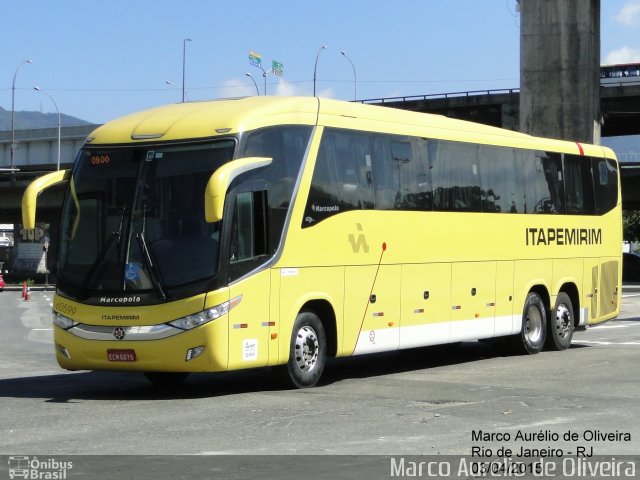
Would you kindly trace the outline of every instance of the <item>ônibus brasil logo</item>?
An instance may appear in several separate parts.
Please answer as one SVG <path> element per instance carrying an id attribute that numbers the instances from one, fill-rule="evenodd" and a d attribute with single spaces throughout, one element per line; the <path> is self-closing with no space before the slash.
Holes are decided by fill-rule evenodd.
<path id="1" fill-rule="evenodd" d="M 25 479 L 50 480 L 63 480 L 67 479 L 67 471 L 73 468 L 73 462 L 69 461 L 61 461 L 54 458 L 38 459 L 38 457 L 20 456 L 9 456 L 8 460 L 9 474 L 9 478 L 13 480 L 19 478 Z"/>

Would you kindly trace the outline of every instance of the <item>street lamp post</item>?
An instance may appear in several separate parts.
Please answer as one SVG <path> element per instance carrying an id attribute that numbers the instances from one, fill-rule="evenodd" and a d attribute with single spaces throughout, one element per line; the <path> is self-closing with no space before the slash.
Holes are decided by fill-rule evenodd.
<path id="1" fill-rule="evenodd" d="M 181 90 L 181 87 L 170 81 L 166 81 L 165 84 L 177 88 L 175 89 Z M 190 101 L 188 94 L 186 90 L 184 90 L 184 94 L 187 101 L 187 102 L 191 102 Z"/>
<path id="2" fill-rule="evenodd" d="M 263 95 L 266 96 L 267 94 L 267 76 L 270 71 L 265 70 L 260 63 L 258 66 L 262 72 L 263 79 L 264 83 L 264 90 Z M 255 84 L 255 79 L 254 82 Z"/>
<path id="3" fill-rule="evenodd" d="M 250 73 L 249 74 L 248 72 L 244 74 L 249 77 L 252 81 L 255 87 L 257 94 L 258 97 L 259 95 L 259 90 L 257 84 L 255 80 Z M 266 84 L 265 86 L 265 93 L 266 91 Z"/>
<path id="4" fill-rule="evenodd" d="M 190 38 L 184 38 L 183 41 L 183 62 L 182 69 L 182 103 L 184 103 L 186 94 L 185 91 L 185 81 L 186 59 L 186 44 L 187 42 L 191 42 L 193 40 Z"/>
<path id="5" fill-rule="evenodd" d="M 11 124 L 12 138 L 10 150 L 11 164 L 11 172 L 15 171 L 15 152 L 16 148 L 15 133 L 15 85 L 17 74 L 21 67 L 25 64 L 30 64 L 33 62 L 30 60 L 25 60 L 20 63 L 16 69 L 13 77 L 12 88 L 11 120 Z"/>
<path id="6" fill-rule="evenodd" d="M 349 58 L 345 52 L 346 51 L 341 51 L 341 54 L 348 60 L 352 67 L 354 76 L 354 101 L 356 101 L 357 97 L 357 79 L 356 70 L 354 64 L 350 58 Z"/>
<path id="7" fill-rule="evenodd" d="M 266 71 L 261 67 L 263 73 L 264 85 L 264 94 L 266 97 L 267 93 L 267 76 L 268 72 Z"/>
<path id="8" fill-rule="evenodd" d="M 316 87 L 317 71 L 317 67 L 319 56 L 322 50 L 326 49 L 327 47 L 328 46 L 324 45 L 318 50 L 316 57 L 314 66 L 313 85 L 313 95 L 315 98 L 316 94 Z"/>
<path id="9" fill-rule="evenodd" d="M 57 104 L 54 98 L 48 92 L 37 86 L 33 86 L 34 90 L 38 91 L 44 94 L 50 98 L 54 105 L 56 109 L 58 115 L 57 134 L 57 170 L 60 170 L 61 152 L 61 115 Z"/>

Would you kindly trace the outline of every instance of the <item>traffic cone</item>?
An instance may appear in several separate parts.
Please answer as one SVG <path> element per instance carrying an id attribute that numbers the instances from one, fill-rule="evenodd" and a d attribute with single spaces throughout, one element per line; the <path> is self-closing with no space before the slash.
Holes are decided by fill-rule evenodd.
<path id="1" fill-rule="evenodd" d="M 27 284 L 25 280 L 23 283 L 22 292 L 21 296 L 23 300 L 26 300 L 27 290 Z"/>

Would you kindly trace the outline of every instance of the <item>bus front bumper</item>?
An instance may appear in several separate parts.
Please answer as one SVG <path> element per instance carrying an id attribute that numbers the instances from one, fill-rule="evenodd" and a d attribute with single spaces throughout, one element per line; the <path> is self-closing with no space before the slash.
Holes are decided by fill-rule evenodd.
<path id="1" fill-rule="evenodd" d="M 54 339 L 57 361 L 62 368 L 69 370 L 119 370 L 169 372 L 213 372 L 227 370 L 228 346 L 228 324 L 225 317 L 197 327 L 192 330 L 173 332 L 169 335 L 157 334 L 164 329 L 162 325 L 147 327 L 154 330 L 150 332 L 141 332 L 140 327 L 119 326 L 105 327 L 82 325 L 66 330 L 56 325 L 54 327 Z"/>

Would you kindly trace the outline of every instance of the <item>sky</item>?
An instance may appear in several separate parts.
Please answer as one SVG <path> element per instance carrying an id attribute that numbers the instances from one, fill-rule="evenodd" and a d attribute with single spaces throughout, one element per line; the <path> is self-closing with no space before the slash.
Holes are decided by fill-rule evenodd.
<path id="1" fill-rule="evenodd" d="M 274 59 L 284 66 L 284 77 L 267 74 L 267 94 L 312 95 L 314 66 L 317 57 L 317 95 L 345 100 L 421 95 L 465 91 L 519 87 L 519 18 L 515 0 L 398 0 L 391 2 L 356 0 L 102 0 L 0 0 L 0 60 L 0 107 L 10 111 L 12 79 L 16 71 L 15 110 L 57 112 L 51 98 L 32 88 L 38 86 L 51 95 L 62 113 L 100 124 L 125 114 L 180 101 L 185 47 L 185 90 L 191 101 L 256 94 L 256 87 L 246 73 L 250 73 L 263 94 L 263 71 L 249 63 L 249 51 L 261 54 L 263 68 L 268 71 Z M 601 0 L 601 54 L 602 64 L 640 62 L 640 0 Z"/>

